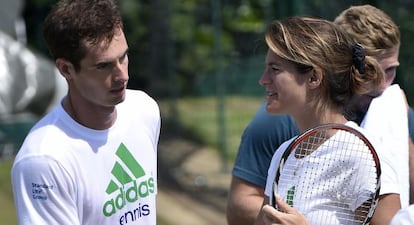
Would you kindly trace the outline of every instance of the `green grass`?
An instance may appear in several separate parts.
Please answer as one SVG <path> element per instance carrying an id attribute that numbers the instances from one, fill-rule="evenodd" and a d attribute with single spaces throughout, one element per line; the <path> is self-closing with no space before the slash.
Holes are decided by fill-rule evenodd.
<path id="1" fill-rule="evenodd" d="M 174 117 L 177 122 L 195 138 L 199 141 L 214 148 L 218 149 L 220 138 L 225 139 L 226 148 L 230 163 L 237 152 L 241 135 L 245 127 L 251 119 L 258 108 L 262 100 L 261 98 L 254 98 L 237 96 L 235 97 L 226 97 L 224 104 L 224 123 L 220 123 L 225 126 L 225 135 L 219 138 L 218 104 L 215 98 L 211 97 L 201 98 L 183 98 L 173 103 L 165 101 L 159 102 L 163 120 L 170 120 Z M 0 202 L 1 206 L 0 215 L 0 225 L 17 225 L 17 220 L 14 207 L 10 178 L 10 171 L 12 164 L 12 160 L 0 160 Z M 161 217 L 158 224 L 168 225 L 168 221 L 163 221 Z M 175 106 L 177 111 L 175 113 L 172 106 Z"/>
<path id="2" fill-rule="evenodd" d="M 183 98 L 174 103 L 165 101 L 159 102 L 163 120 L 167 119 L 170 120 L 174 119 L 187 131 L 191 132 L 191 136 L 205 144 L 217 149 L 219 149 L 220 143 L 224 143 L 224 148 L 225 154 L 232 163 L 237 152 L 241 136 L 244 129 L 255 113 L 263 100 L 263 98 L 258 98 L 239 96 L 227 96 L 223 103 L 224 120 L 219 121 L 219 112 L 220 106 L 215 97 L 191 98 Z M 220 124 L 224 130 L 224 134 L 219 132 Z"/>
<path id="3" fill-rule="evenodd" d="M 14 206 L 12 192 L 10 177 L 10 172 L 12 164 L 12 160 L 0 160 L 0 202 L 1 206 L 0 215 L 0 225 L 16 225 L 17 223 L 17 219 Z"/>

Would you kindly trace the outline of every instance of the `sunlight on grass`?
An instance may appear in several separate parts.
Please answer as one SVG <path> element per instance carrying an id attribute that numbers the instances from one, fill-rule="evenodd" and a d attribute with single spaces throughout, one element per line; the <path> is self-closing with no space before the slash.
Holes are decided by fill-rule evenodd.
<path id="1" fill-rule="evenodd" d="M 174 117 L 180 125 L 191 132 L 193 136 L 200 140 L 204 143 L 214 148 L 218 149 L 219 141 L 224 141 L 226 154 L 231 162 L 233 161 L 237 152 L 241 136 L 244 129 L 252 118 L 263 100 L 263 98 L 259 98 L 239 96 L 226 97 L 224 104 L 224 124 L 220 124 L 218 117 L 219 113 L 219 109 L 217 99 L 214 97 L 207 97 L 181 98 L 175 103 L 164 101 L 159 102 L 163 119 L 170 119 Z M 224 136 L 219 136 L 219 124 L 223 126 L 225 131 Z M 175 111 L 171 109 L 175 106 Z"/>

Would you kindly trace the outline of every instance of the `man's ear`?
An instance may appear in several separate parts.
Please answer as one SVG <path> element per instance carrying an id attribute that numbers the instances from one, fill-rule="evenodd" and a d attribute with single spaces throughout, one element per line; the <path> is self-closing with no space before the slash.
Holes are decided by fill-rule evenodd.
<path id="1" fill-rule="evenodd" d="M 309 86 L 311 89 L 319 87 L 322 82 L 323 75 L 321 70 L 314 68 L 310 73 L 309 81 L 308 82 Z"/>
<path id="2" fill-rule="evenodd" d="M 75 69 L 72 63 L 67 60 L 61 58 L 57 58 L 59 59 L 56 59 L 55 64 L 61 75 L 66 79 L 71 79 L 75 72 Z"/>

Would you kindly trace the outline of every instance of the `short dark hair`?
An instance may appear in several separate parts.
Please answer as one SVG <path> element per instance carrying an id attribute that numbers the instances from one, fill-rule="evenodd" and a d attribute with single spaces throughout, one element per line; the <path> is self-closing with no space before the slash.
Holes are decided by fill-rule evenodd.
<path id="1" fill-rule="evenodd" d="M 80 69 L 80 62 L 84 57 L 86 53 L 85 48 L 85 42 L 94 45 L 103 41 L 108 43 L 111 41 L 118 29 L 123 29 L 123 25 L 121 15 L 115 0 L 61 0 L 54 6 L 44 21 L 43 31 L 43 35 L 50 53 L 54 59 L 61 58 L 65 59 L 72 63 L 77 71 Z"/>

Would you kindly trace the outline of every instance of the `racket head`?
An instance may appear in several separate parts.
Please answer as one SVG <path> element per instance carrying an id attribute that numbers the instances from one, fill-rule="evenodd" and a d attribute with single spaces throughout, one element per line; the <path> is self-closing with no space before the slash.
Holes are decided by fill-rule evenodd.
<path id="1" fill-rule="evenodd" d="M 305 214 L 306 218 L 311 221 L 315 221 L 319 224 L 336 224 L 328 220 L 333 218 L 341 224 L 368 224 L 372 217 L 379 199 L 381 168 L 378 156 L 372 144 L 358 129 L 342 124 L 331 124 L 322 125 L 309 129 L 294 139 L 284 151 L 277 169 L 272 192 L 269 202 L 273 207 L 277 208 L 275 197 L 276 193 L 290 205 Z"/>

